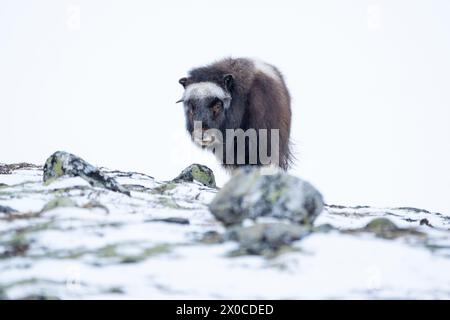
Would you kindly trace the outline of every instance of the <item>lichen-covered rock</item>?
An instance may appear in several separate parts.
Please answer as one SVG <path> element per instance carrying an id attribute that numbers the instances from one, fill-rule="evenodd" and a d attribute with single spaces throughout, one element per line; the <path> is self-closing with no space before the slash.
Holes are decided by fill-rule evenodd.
<path id="1" fill-rule="evenodd" d="M 364 230 L 376 233 L 393 232 L 399 230 L 399 228 L 390 220 L 386 218 L 376 218 L 369 222 L 364 228 Z"/>
<path id="2" fill-rule="evenodd" d="M 101 187 L 114 191 L 130 195 L 129 191 L 121 185 L 114 179 L 101 172 L 100 170 L 79 157 L 69 153 L 61 151 L 57 151 L 49 157 L 46 161 L 44 168 L 43 180 L 47 184 L 62 176 L 78 176 L 89 182 L 92 186 Z"/>
<path id="3" fill-rule="evenodd" d="M 424 233 L 419 231 L 414 228 L 401 228 L 397 226 L 394 222 L 387 218 L 382 217 L 380 218 L 376 218 L 370 221 L 367 225 L 362 228 L 356 229 L 349 232 L 366 232 L 373 233 L 375 236 L 386 239 L 393 239 L 401 237 L 407 238 L 408 237 L 421 238 L 425 238 L 426 236 Z"/>
<path id="4" fill-rule="evenodd" d="M 310 228 L 304 226 L 282 223 L 257 223 L 252 226 L 246 227 L 233 227 L 228 230 L 225 237 L 228 240 L 238 241 L 240 245 L 240 250 L 242 254 L 271 254 L 283 247 L 288 246 L 293 242 L 302 238 L 310 233 Z"/>
<path id="5" fill-rule="evenodd" d="M 204 165 L 196 164 L 192 164 L 181 172 L 173 181 L 178 182 L 182 181 L 191 182 L 196 181 L 205 185 L 209 187 L 216 188 L 215 178 L 212 170 Z"/>
<path id="6" fill-rule="evenodd" d="M 247 218 L 254 219 L 261 217 L 270 217 L 283 219 L 287 219 L 296 223 L 311 224 L 323 208 L 323 200 L 321 194 L 309 183 L 283 172 L 279 172 L 270 175 L 266 175 L 259 169 L 241 169 L 233 177 L 218 193 L 209 206 L 210 210 L 216 218 L 225 224 L 226 226 L 240 223 Z"/>

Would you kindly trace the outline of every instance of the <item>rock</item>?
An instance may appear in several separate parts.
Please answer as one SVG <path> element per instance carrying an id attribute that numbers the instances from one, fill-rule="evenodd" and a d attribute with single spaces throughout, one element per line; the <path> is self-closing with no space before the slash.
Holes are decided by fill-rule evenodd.
<path id="1" fill-rule="evenodd" d="M 201 243 L 208 244 L 215 244 L 222 243 L 226 240 L 223 233 L 220 233 L 214 230 L 210 230 L 203 233 L 199 240 Z"/>
<path id="2" fill-rule="evenodd" d="M 368 231 L 376 233 L 391 232 L 396 231 L 399 229 L 393 222 L 386 218 L 376 218 L 371 221 L 366 225 L 364 229 Z"/>
<path id="3" fill-rule="evenodd" d="M 312 230 L 312 232 L 317 233 L 328 233 L 334 231 L 335 231 L 339 230 L 332 225 L 330 224 L 321 224 L 321 225 L 313 227 Z"/>
<path id="4" fill-rule="evenodd" d="M 38 166 L 33 164 L 22 162 L 23 163 L 5 164 L 1 164 L 0 162 L 0 174 L 11 174 L 14 170 L 25 169 L 35 169 L 42 168 Z"/>
<path id="5" fill-rule="evenodd" d="M 13 237 L 8 240 L 10 241 L 4 241 L 2 242 L 3 250 L 0 250 L 0 259 L 9 258 L 18 256 L 22 256 L 29 250 L 30 246 L 30 242 L 29 242 L 21 231 L 19 231 L 15 233 Z"/>
<path id="6" fill-rule="evenodd" d="M 27 243 L 14 243 L 9 246 L 8 248 L 8 245 L 4 251 L 0 253 L 0 259 L 11 258 L 11 257 L 22 256 L 25 254 L 30 247 L 31 246 Z"/>
<path id="7" fill-rule="evenodd" d="M 169 218 L 151 219 L 145 221 L 148 222 L 163 222 L 179 224 L 188 224 L 190 223 L 188 219 L 177 217 L 167 217 Z"/>
<path id="8" fill-rule="evenodd" d="M 261 217 L 270 217 L 283 219 L 287 219 L 295 223 L 311 224 L 317 216 L 322 210 L 324 205 L 321 194 L 309 183 L 283 172 L 279 172 L 272 175 L 267 175 L 261 174 L 261 169 L 240 169 L 224 187 L 217 194 L 209 206 L 210 210 L 216 218 L 222 222 L 227 226 L 240 223 L 247 218 L 254 219 Z"/>
<path id="9" fill-rule="evenodd" d="M 170 299 L 175 296 L 184 299 L 202 298 L 211 299 L 327 299 L 331 298 L 348 299 L 449 299 L 450 267 L 450 215 L 446 213 L 416 211 L 381 207 L 326 206 L 314 223 L 314 228 L 291 223 L 287 219 L 263 218 L 255 223 L 244 221 L 244 227 L 236 226 L 226 227 L 211 214 L 206 201 L 215 197 L 219 190 L 199 183 L 159 181 L 142 174 L 99 169 L 105 174 L 117 180 L 135 186 L 131 197 L 88 185 L 82 178 L 53 184 L 48 188 L 42 186 L 43 167 L 12 170 L 11 176 L 0 175 L 0 181 L 11 185 L 0 189 L 0 205 L 10 207 L 20 212 L 0 215 L 0 298 L 14 299 L 55 297 L 61 299 L 139 299 L 150 296 L 159 299 Z M 372 266 L 382 266 L 383 280 L 369 290 L 366 278 L 373 273 Z M 189 219 L 190 224 L 150 223 L 148 219 L 170 219 L 174 217 Z M 41 213 L 43 206 L 71 205 L 75 202 L 77 206 Z M 377 230 L 394 231 L 392 240 L 386 237 L 389 233 L 373 233 Z M 154 188 L 164 184 L 165 193 L 153 192 Z M 377 218 L 389 218 L 370 224 L 365 231 L 368 221 Z M 414 236 L 412 228 L 416 228 L 424 235 Z M 65 202 L 61 197 L 68 197 L 74 201 Z M 426 227 L 426 220 L 435 228 Z M 232 257 L 244 254 L 252 257 Z M 271 222 L 271 226 L 260 225 Z"/>
<path id="10" fill-rule="evenodd" d="M 197 164 L 192 164 L 181 172 L 172 182 L 179 182 L 183 181 L 190 182 L 196 181 L 204 185 L 209 187 L 216 188 L 215 178 L 212 170 L 207 167 L 203 165 Z"/>
<path id="11" fill-rule="evenodd" d="M 430 213 L 430 211 L 423 209 L 416 208 L 412 207 L 396 207 L 398 208 L 393 208 L 399 210 L 404 210 L 411 211 L 417 213 Z"/>
<path id="12" fill-rule="evenodd" d="M 89 209 L 98 208 L 103 210 L 107 213 L 109 213 L 109 209 L 104 205 L 98 201 L 94 200 L 90 200 L 90 201 L 86 203 L 81 207 L 85 209 Z"/>
<path id="13" fill-rule="evenodd" d="M 34 295 L 29 295 L 22 298 L 21 300 L 61 300 L 58 297 L 50 295 L 38 294 Z"/>
<path id="14" fill-rule="evenodd" d="M 7 214 L 16 213 L 17 211 L 11 208 L 12 207 L 4 206 L 0 205 L 0 213 L 5 213 Z"/>
<path id="15" fill-rule="evenodd" d="M 429 221 L 428 219 L 424 218 L 425 219 L 421 219 L 419 223 L 421 225 L 425 225 L 431 227 L 433 227 Z"/>
<path id="16" fill-rule="evenodd" d="M 21 162 L 19 163 L 9 164 L 8 166 L 10 170 L 15 171 L 13 170 L 28 169 L 39 169 L 43 167 L 37 165 L 25 162 Z"/>
<path id="17" fill-rule="evenodd" d="M 57 151 L 47 159 L 44 168 L 43 180 L 46 184 L 50 183 L 54 180 L 62 176 L 72 176 L 70 177 L 78 176 L 89 182 L 92 186 L 101 187 L 128 195 L 131 193 L 114 179 L 109 177 L 98 169 L 77 156 L 63 151 Z"/>
<path id="18" fill-rule="evenodd" d="M 236 227 L 230 228 L 226 234 L 225 239 L 232 240 L 239 242 L 241 251 L 242 253 L 253 254 L 262 254 L 274 252 L 285 246 L 289 246 L 293 242 L 302 238 L 310 233 L 310 229 L 304 226 L 282 223 L 258 223 L 249 227 Z"/>
<path id="19" fill-rule="evenodd" d="M 0 174 L 11 174 L 11 172 L 12 172 L 8 166 L 4 164 L 0 164 Z"/>
<path id="20" fill-rule="evenodd" d="M 386 218 L 376 218 L 371 221 L 364 227 L 359 229 L 351 230 L 350 233 L 368 232 L 373 234 L 378 237 L 386 239 L 393 239 L 401 237 L 405 237 L 426 238 L 425 234 L 413 228 L 400 228 L 390 220 Z"/>

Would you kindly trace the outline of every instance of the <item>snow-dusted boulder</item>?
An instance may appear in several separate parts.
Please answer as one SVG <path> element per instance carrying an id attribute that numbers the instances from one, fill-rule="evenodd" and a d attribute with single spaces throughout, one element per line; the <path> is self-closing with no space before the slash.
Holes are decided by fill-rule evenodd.
<path id="1" fill-rule="evenodd" d="M 256 219 L 262 217 L 268 217 L 280 219 L 287 219 L 294 223 L 311 224 L 322 210 L 324 206 L 322 196 L 311 184 L 298 178 L 281 171 L 275 172 L 270 174 L 266 174 L 264 169 L 257 169 L 248 168 L 239 170 L 219 192 L 211 203 L 209 207 L 214 216 L 226 225 L 239 224 L 246 219 Z"/>

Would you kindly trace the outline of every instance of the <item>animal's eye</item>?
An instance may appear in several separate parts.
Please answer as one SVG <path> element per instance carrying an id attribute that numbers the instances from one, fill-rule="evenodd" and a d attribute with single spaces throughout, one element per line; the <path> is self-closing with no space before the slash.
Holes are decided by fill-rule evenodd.
<path id="1" fill-rule="evenodd" d="M 221 112 L 223 104 L 222 105 L 222 101 L 218 100 L 211 105 L 211 110 L 213 114 L 214 118 L 215 117 Z"/>
<path id="2" fill-rule="evenodd" d="M 209 107 L 213 109 L 216 108 L 221 108 L 222 106 L 222 101 L 219 99 L 217 98 L 213 100 L 209 106 Z"/>

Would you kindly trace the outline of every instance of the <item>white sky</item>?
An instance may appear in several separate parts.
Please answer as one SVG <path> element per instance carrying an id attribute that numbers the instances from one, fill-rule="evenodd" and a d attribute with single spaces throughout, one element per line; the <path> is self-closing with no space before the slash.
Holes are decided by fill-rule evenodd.
<path id="1" fill-rule="evenodd" d="M 276 65 L 285 75 L 293 100 L 292 136 L 298 160 L 291 172 L 310 181 L 323 192 L 327 203 L 386 206 L 413 206 L 450 213 L 450 1 L 381 0 L 301 1 L 194 1 L 35 1 L 1 0 L 0 5 L 0 162 L 10 163 L 24 161 L 42 164 L 52 152 L 61 149 L 77 154 L 93 164 L 125 170 L 143 171 L 160 179 L 170 179 L 193 161 L 212 167 L 220 184 L 227 180 L 227 174 L 219 168 L 213 155 L 193 147 L 185 131 L 182 106 L 175 103 L 183 92 L 177 81 L 191 68 L 227 56 L 256 57 Z"/>

